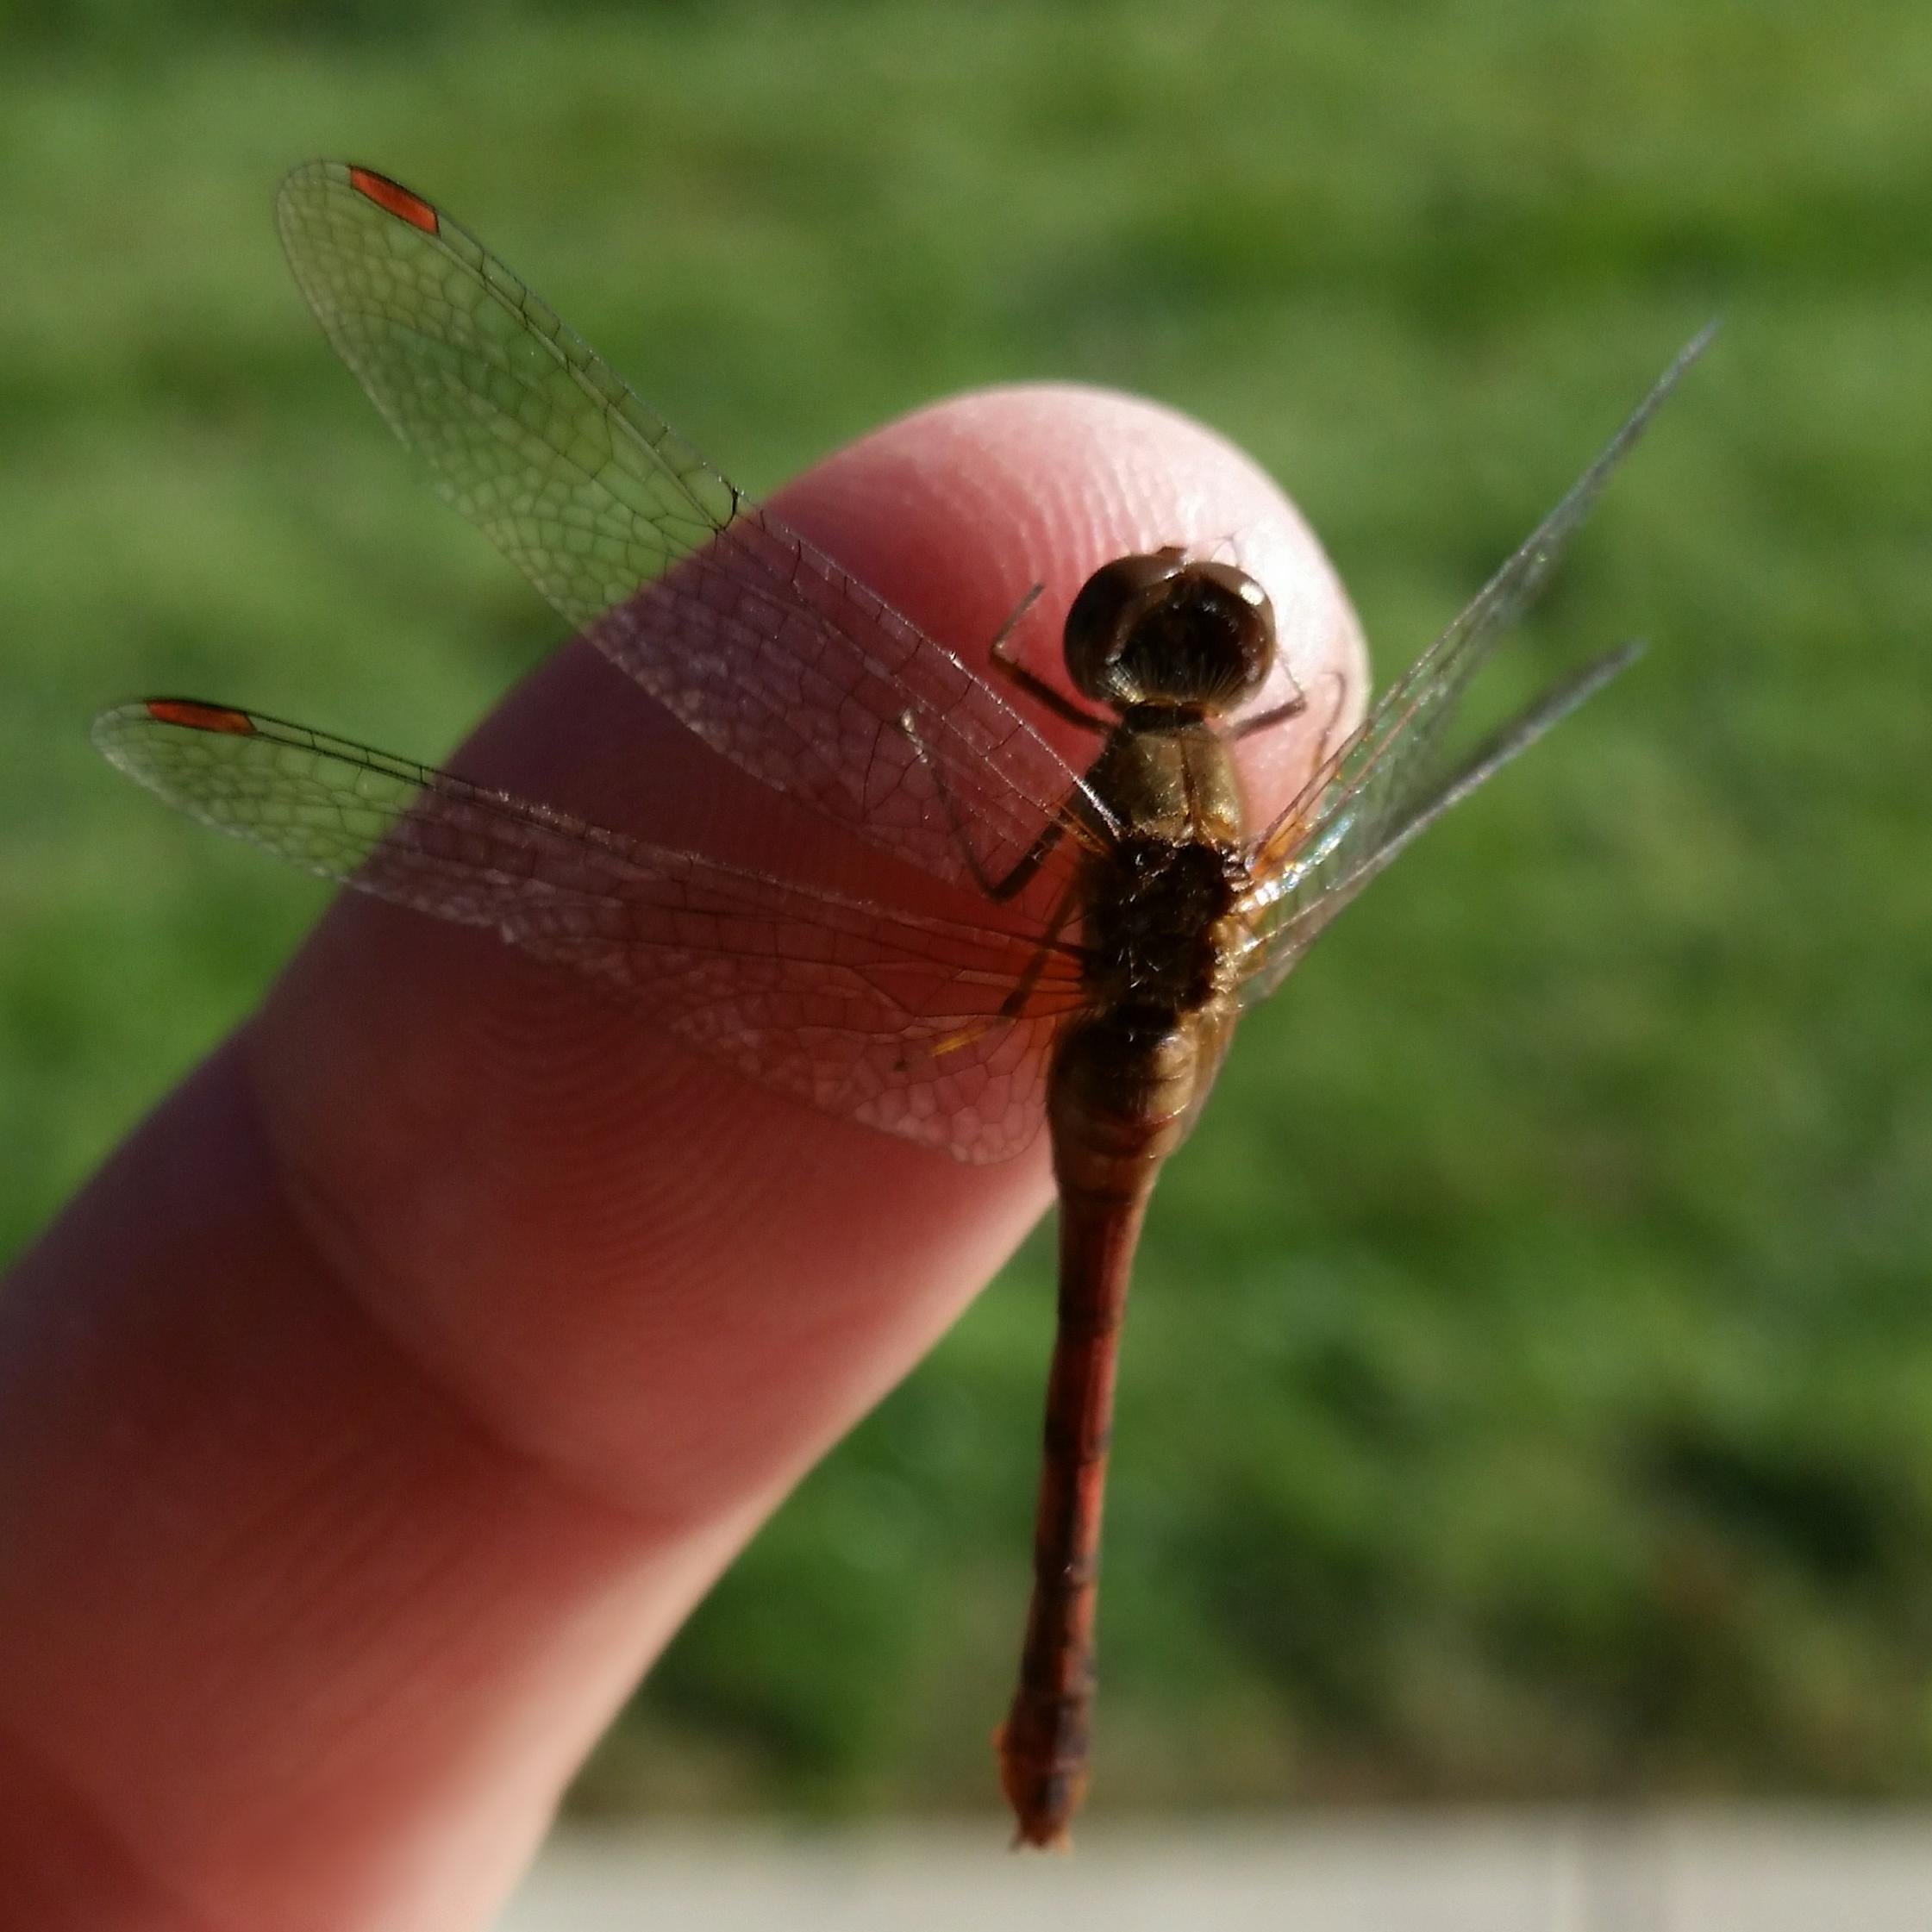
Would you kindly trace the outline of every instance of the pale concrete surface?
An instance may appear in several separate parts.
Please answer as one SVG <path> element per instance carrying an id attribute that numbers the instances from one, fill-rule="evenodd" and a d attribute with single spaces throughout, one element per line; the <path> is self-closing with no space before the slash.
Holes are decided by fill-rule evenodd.
<path id="1" fill-rule="evenodd" d="M 1496 1815 L 1291 1819 L 1279 1823 L 1090 1828 L 1072 1857 L 1010 1856 L 996 1825 L 795 1837 L 706 1827 L 626 1835 L 561 1832 L 499 1926 L 499 1932 L 609 1932 L 702 1927 L 709 1932 L 1932 1932 L 1932 1814 L 1760 1812 L 1704 1816 Z"/>

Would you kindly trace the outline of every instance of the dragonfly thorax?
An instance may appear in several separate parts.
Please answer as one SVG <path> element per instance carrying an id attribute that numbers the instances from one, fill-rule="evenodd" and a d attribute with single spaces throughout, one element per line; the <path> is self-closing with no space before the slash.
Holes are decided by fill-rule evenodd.
<path id="1" fill-rule="evenodd" d="M 1227 930 L 1245 883 L 1244 860 L 1238 850 L 1207 841 L 1130 834 L 1097 863 L 1086 912 L 1085 937 L 1095 994 L 1101 1004 L 1173 1014 L 1198 1010 L 1221 997 L 1232 986 L 1234 955 Z"/>
<path id="2" fill-rule="evenodd" d="M 1257 580 L 1234 565 L 1194 560 L 1177 547 L 1121 559 L 1104 566 L 1090 578 L 1071 606 L 1065 627 L 1064 651 L 1070 679 L 1083 694 L 1122 711 L 1139 707 L 1173 708 L 1200 716 L 1227 713 L 1259 691 L 1272 666 L 1276 641 L 1271 603 Z"/>

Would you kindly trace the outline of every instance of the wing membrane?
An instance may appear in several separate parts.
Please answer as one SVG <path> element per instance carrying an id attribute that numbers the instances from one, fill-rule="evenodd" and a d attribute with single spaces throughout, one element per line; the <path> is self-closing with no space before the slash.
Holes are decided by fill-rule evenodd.
<path id="1" fill-rule="evenodd" d="M 1013 866 L 1084 785 L 1020 714 L 953 655 L 726 481 L 635 396 L 591 350 L 466 230 L 410 191 L 368 170 L 318 161 L 291 172 L 278 197 L 278 224 L 297 279 L 333 343 L 399 437 L 426 460 L 439 491 L 522 568 L 552 605 L 688 727 L 755 778 L 813 804 L 894 855 L 957 883 L 973 875 L 955 822 L 969 826 L 980 870 L 997 874 Z M 1063 885 L 1084 827 L 1109 822 L 1090 794 L 1069 839 L 1045 869 Z"/>
<path id="2" fill-rule="evenodd" d="M 1078 953 L 1011 933 L 919 917 L 626 839 L 547 808 L 363 746 L 254 713 L 191 701 L 158 699 L 117 707 L 96 721 L 95 743 L 117 766 L 203 822 L 378 897 L 497 933 L 510 945 L 644 1002 L 687 1043 L 810 1104 L 974 1161 L 1016 1153 L 1038 1129 L 1043 1050 L 1059 1016 L 1080 1003 Z M 1002 1006 L 1030 970 L 1030 991 L 1015 1016 Z"/>
<path id="3" fill-rule="evenodd" d="M 1541 586 L 1612 474 L 1713 334 L 1708 328 L 1685 348 L 1568 493 L 1410 669 L 1386 692 L 1361 727 L 1325 761 L 1299 796 L 1257 842 L 1254 864 L 1260 881 L 1247 903 L 1255 919 L 1243 996 L 1250 1004 L 1269 994 L 1341 907 L 1422 830 L 1624 667 L 1634 652 L 1615 653 L 1546 691 L 1473 753 L 1459 760 L 1444 757 L 1443 741 L 1472 678 Z"/>

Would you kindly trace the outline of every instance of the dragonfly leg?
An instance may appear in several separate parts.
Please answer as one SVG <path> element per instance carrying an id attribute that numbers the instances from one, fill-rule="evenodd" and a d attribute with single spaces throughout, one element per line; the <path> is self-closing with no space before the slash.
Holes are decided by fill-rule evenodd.
<path id="1" fill-rule="evenodd" d="M 1066 831 L 1068 806 L 1063 805 L 1007 873 L 997 876 L 985 868 L 943 773 L 921 735 L 912 712 L 902 712 L 898 721 L 920 762 L 932 778 L 957 842 L 978 886 L 991 899 L 998 903 L 1013 898 L 1032 880 Z"/>
<path id="2" fill-rule="evenodd" d="M 1288 721 L 1304 713 L 1308 705 L 1307 697 L 1297 690 L 1294 697 L 1267 710 L 1240 722 L 1226 734 L 1229 740 L 1237 742 Z"/>
<path id="3" fill-rule="evenodd" d="M 1336 691 L 1335 703 L 1325 722 L 1316 756 L 1317 766 L 1326 762 L 1331 754 L 1331 747 L 1335 731 L 1347 702 L 1349 686 L 1347 678 L 1341 672 L 1330 672 L 1328 675 L 1335 682 Z"/>
<path id="4" fill-rule="evenodd" d="M 1113 721 L 1081 707 L 1009 654 L 1006 647 L 1022 617 L 1041 594 L 1044 586 L 1035 584 L 1008 619 L 989 648 L 989 660 L 996 671 L 1019 690 L 1058 716 L 1080 728 L 1103 735 L 1110 729 Z"/>
<path id="5" fill-rule="evenodd" d="M 1048 919 L 1040 943 L 1028 965 L 1002 1003 L 998 1014 L 1002 1019 L 1017 1018 L 1035 988 L 1079 897 L 1076 885 L 1071 882 Z"/>
<path id="6" fill-rule="evenodd" d="M 1057 903 L 1044 928 L 1037 948 L 992 1016 L 928 1043 L 927 1050 L 935 1058 L 977 1043 L 997 1028 L 1018 1019 L 1044 972 L 1079 896 L 1072 884 Z M 899 1061 L 901 1071 L 910 1063 L 909 1059 Z"/>

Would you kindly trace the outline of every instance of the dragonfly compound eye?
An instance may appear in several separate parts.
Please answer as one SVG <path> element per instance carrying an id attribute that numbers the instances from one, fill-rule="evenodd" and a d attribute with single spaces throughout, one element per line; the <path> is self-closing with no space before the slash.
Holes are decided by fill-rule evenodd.
<path id="1" fill-rule="evenodd" d="M 1259 690 L 1272 666 L 1275 641 L 1272 605 L 1258 581 L 1232 564 L 1191 560 L 1183 551 L 1172 548 L 1115 560 L 1094 573 L 1076 598 L 1066 621 L 1065 653 L 1069 675 L 1081 693 L 1121 710 L 1137 705 L 1174 707 L 1210 714 L 1229 710 Z"/>

